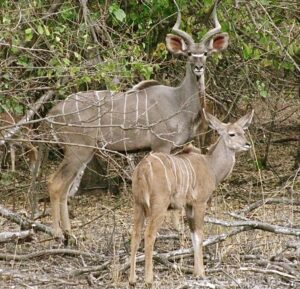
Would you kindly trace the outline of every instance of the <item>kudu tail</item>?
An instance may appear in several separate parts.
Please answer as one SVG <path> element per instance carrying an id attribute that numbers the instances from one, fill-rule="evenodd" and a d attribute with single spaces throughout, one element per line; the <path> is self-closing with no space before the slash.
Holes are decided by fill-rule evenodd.
<path id="1" fill-rule="evenodd" d="M 151 181 L 149 177 L 149 172 L 142 162 L 136 168 L 136 169 L 133 175 L 132 189 L 135 200 L 136 203 L 143 207 L 146 216 L 148 216 L 150 212 L 150 199 Z"/>

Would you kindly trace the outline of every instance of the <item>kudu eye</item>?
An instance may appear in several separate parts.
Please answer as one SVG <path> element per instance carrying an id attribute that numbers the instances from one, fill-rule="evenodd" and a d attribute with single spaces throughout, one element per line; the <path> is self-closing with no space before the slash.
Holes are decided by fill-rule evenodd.
<path id="1" fill-rule="evenodd" d="M 207 56 L 208 54 L 208 52 L 206 50 L 204 53 L 204 56 Z"/>
<path id="2" fill-rule="evenodd" d="M 234 137 L 236 135 L 233 133 L 229 133 L 230 138 L 231 137 Z"/>
<path id="3" fill-rule="evenodd" d="M 187 53 L 188 56 L 191 56 L 192 54 L 189 50 Z"/>

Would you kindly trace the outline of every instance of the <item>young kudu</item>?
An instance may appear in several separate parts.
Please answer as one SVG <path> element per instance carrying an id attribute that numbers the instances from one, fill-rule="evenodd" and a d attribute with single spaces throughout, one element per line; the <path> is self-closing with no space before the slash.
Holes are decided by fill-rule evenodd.
<path id="1" fill-rule="evenodd" d="M 185 208 L 188 222 L 190 228 L 194 252 L 194 275 L 198 277 L 205 277 L 202 251 L 204 216 L 207 203 L 212 193 L 221 181 L 230 175 L 235 163 L 235 152 L 248 150 L 251 146 L 246 140 L 244 131 L 252 123 L 253 111 L 233 123 L 224 124 L 208 113 L 203 113 L 210 127 L 220 134 L 218 141 L 211 147 L 206 155 L 202 155 L 199 150 L 190 145 L 185 148 L 181 154 L 171 155 L 164 153 L 151 153 L 138 164 L 133 174 L 132 183 L 132 188 L 134 199 L 134 223 L 132 231 L 131 248 L 131 264 L 129 282 L 133 285 L 136 281 L 136 255 L 141 238 L 141 233 L 145 218 L 149 218 L 147 224 L 144 236 L 145 246 L 145 283 L 153 283 L 153 266 L 152 262 L 153 248 L 156 236 L 168 209 L 178 209 Z"/>
<path id="2" fill-rule="evenodd" d="M 58 237 L 63 237 L 63 232 L 68 234 L 71 230 L 67 206 L 67 197 L 76 192 L 85 168 L 92 157 L 97 147 L 120 152 L 128 152 L 142 150 L 152 150 L 156 152 L 165 152 L 169 153 L 172 149 L 185 143 L 193 137 L 200 122 L 201 104 L 199 94 L 205 90 L 204 79 L 204 74 L 206 59 L 211 53 L 226 49 L 228 42 L 228 33 L 220 33 L 221 27 L 217 19 L 216 4 L 212 12 L 215 28 L 209 30 L 200 43 L 195 43 L 190 35 L 179 29 L 181 18 L 180 11 L 175 25 L 172 30 L 175 34 L 168 34 L 166 38 L 167 46 L 170 52 L 176 55 L 183 55 L 187 57 L 186 72 L 185 78 L 177 88 L 158 84 L 154 81 L 144 81 L 124 93 L 113 93 L 109 91 L 96 91 L 82 92 L 71 95 L 64 101 L 58 104 L 49 112 L 48 119 L 52 134 L 59 142 L 64 143 L 64 159 L 57 170 L 49 180 L 49 189 L 52 211 L 54 234 Z"/>

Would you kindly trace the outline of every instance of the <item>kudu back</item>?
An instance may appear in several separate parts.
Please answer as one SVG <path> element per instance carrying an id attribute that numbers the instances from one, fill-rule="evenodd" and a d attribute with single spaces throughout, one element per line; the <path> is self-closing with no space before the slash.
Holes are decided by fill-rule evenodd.
<path id="1" fill-rule="evenodd" d="M 220 33 L 221 27 L 217 18 L 215 5 L 212 13 L 215 27 L 209 31 L 199 43 L 195 43 L 190 35 L 179 29 L 181 15 L 179 9 L 177 21 L 172 30 L 174 34 L 168 34 L 166 38 L 167 47 L 172 54 L 186 56 L 186 74 L 181 84 L 177 87 L 166 86 L 153 81 L 144 81 L 125 93 L 113 93 L 109 91 L 96 91 L 82 92 L 70 95 L 67 99 L 55 106 L 48 115 L 48 123 L 53 137 L 59 142 L 64 144 L 64 158 L 58 169 L 49 180 L 49 190 L 51 203 L 54 234 L 58 237 L 63 237 L 63 233 L 68 234 L 71 230 L 67 206 L 67 196 L 75 193 L 78 187 L 85 168 L 93 156 L 96 149 L 105 149 L 122 152 L 128 152 L 142 150 L 151 150 L 157 152 L 170 152 L 173 148 L 181 145 L 193 138 L 200 122 L 201 106 L 200 96 L 205 92 L 204 77 L 206 59 L 211 53 L 225 50 L 228 44 L 228 33 Z"/>
<path id="2" fill-rule="evenodd" d="M 250 125 L 253 115 L 253 111 L 232 124 L 224 124 L 216 118 L 208 113 L 204 113 L 210 127 L 220 134 L 218 141 L 212 146 L 206 155 L 202 155 L 198 149 L 189 145 L 179 155 L 172 155 L 164 153 L 151 153 L 138 164 L 133 174 L 132 183 L 132 188 L 134 200 L 134 213 L 131 244 L 131 264 L 129 282 L 133 285 L 136 281 L 136 255 L 141 238 L 141 233 L 146 217 L 148 219 L 144 237 L 145 245 L 145 283 L 153 283 L 153 265 L 152 260 L 155 238 L 168 209 L 178 209 L 185 208 L 188 222 L 191 232 L 194 254 L 194 276 L 204 278 L 203 254 L 202 250 L 204 215 L 208 200 L 219 183 L 231 174 L 235 161 L 235 152 L 248 150 L 251 146 L 246 139 L 244 130 Z"/>

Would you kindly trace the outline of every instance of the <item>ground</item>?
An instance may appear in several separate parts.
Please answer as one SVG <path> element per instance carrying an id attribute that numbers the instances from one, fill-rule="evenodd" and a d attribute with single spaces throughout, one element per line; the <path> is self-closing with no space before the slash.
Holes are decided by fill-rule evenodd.
<path id="1" fill-rule="evenodd" d="M 120 195 L 112 195 L 106 192 L 94 190 L 88 190 L 72 199 L 69 206 L 71 211 L 73 232 L 77 239 L 77 247 L 65 248 L 43 232 L 36 232 L 33 239 L 29 241 L 4 243 L 0 245 L 0 288 L 56 288 L 128 288 L 128 265 L 132 211 L 132 200 L 130 184 L 122 188 Z M 250 229 L 231 236 L 224 241 L 205 247 L 205 256 L 207 279 L 203 281 L 194 279 L 190 272 L 193 262 L 193 256 L 189 253 L 172 258 L 161 259 L 160 257 L 175 250 L 191 248 L 190 234 L 186 224 L 180 234 L 174 230 L 168 215 L 154 247 L 157 257 L 154 262 L 154 280 L 153 288 L 240 288 L 263 289 L 300 288 L 300 238 L 292 235 L 277 234 L 258 229 Z M 222 184 L 214 194 L 211 205 L 207 212 L 207 217 L 234 222 L 238 220 L 228 214 L 237 211 L 256 201 L 270 198 L 294 200 L 300 200 L 299 171 L 293 169 L 295 150 L 295 142 L 272 144 L 269 154 L 269 167 L 259 169 L 253 160 L 264 152 L 263 145 L 257 145 L 251 152 L 243 153 L 237 157 L 237 163 L 230 178 Z M 300 209 L 294 204 L 279 204 L 261 205 L 244 215 L 249 219 L 296 229 L 300 229 Z M 28 215 L 27 189 L 29 180 L 26 172 L 22 170 L 16 172 L 14 178 L 7 178 L 0 192 L 3 206 L 17 213 Z M 205 234 L 206 238 L 233 230 L 222 226 L 206 223 Z M 19 225 L 0 217 L 1 231 L 11 231 L 20 229 Z M 138 282 L 135 288 L 143 288 L 144 263 L 140 261 L 137 265 Z M 50 217 L 48 213 L 49 203 L 46 201 L 46 213 L 37 221 L 50 226 Z M 42 201 L 39 205 L 41 211 L 45 208 Z M 40 190 L 46 190 L 44 180 Z M 40 256 L 26 255 L 40 252 Z M 143 255 L 142 244 L 138 254 Z M 50 172 L 55 165 L 55 163 L 49 167 Z M 12 253 L 16 258 L 8 257 Z M 53 254 L 56 248 L 58 254 Z M 45 173 L 44 179 L 49 173 Z"/>

